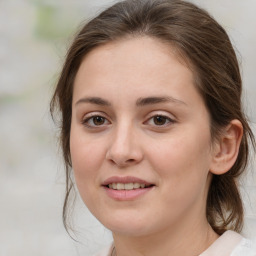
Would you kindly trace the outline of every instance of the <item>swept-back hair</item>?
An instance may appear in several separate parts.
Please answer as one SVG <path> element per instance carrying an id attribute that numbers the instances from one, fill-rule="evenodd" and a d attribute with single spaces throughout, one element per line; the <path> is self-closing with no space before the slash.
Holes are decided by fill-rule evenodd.
<path id="1" fill-rule="evenodd" d="M 243 224 L 243 207 L 236 180 L 244 171 L 248 163 L 249 145 L 249 139 L 255 146 L 255 140 L 241 106 L 242 83 L 237 58 L 227 33 L 207 12 L 191 3 L 179 0 L 125 0 L 115 4 L 87 23 L 76 36 L 69 50 L 51 102 L 51 113 L 54 114 L 55 110 L 59 110 L 61 114 L 60 138 L 66 169 L 66 195 L 63 210 L 63 219 L 66 229 L 68 228 L 67 219 L 67 210 L 73 183 L 70 177 L 72 165 L 70 154 L 70 134 L 72 107 L 73 83 L 82 60 L 87 53 L 101 45 L 128 37 L 135 37 L 148 36 L 169 44 L 172 48 L 176 49 L 181 58 L 186 62 L 193 72 L 196 86 L 204 101 L 210 115 L 212 140 L 218 138 L 223 128 L 228 125 L 231 120 L 238 119 L 242 123 L 244 131 L 237 160 L 231 169 L 223 175 L 213 175 L 208 194 L 206 214 L 209 223 L 218 234 L 222 234 L 228 228 L 239 232 Z"/>

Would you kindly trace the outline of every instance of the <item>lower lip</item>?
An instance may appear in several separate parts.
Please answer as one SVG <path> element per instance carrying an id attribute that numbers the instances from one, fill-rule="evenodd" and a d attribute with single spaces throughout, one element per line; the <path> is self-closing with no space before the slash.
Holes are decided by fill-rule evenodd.
<path id="1" fill-rule="evenodd" d="M 149 192 L 149 191 L 153 189 L 154 186 L 151 187 L 145 188 L 144 188 L 129 190 L 117 190 L 111 189 L 107 187 L 103 187 L 105 190 L 108 196 L 113 199 L 121 201 L 130 201 L 138 198 Z"/>

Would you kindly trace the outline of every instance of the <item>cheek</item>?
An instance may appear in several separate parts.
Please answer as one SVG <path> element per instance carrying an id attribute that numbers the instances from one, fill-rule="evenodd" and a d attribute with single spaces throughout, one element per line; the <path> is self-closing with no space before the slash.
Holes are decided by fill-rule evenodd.
<path id="1" fill-rule="evenodd" d="M 158 173 L 161 178 L 160 183 L 164 184 L 163 189 L 174 191 L 182 196 L 187 193 L 192 193 L 196 190 L 199 191 L 205 188 L 205 184 L 206 182 L 210 164 L 210 150 L 209 137 L 206 132 L 205 139 L 202 134 L 197 133 L 193 133 L 193 136 L 175 136 L 156 146 L 149 153 L 151 156 L 151 164 Z"/>
<path id="2" fill-rule="evenodd" d="M 77 132 L 71 130 L 70 141 L 71 160 L 75 178 L 76 179 L 76 183 L 81 194 L 82 194 L 82 190 L 87 190 L 94 186 L 97 182 L 96 178 L 99 170 L 102 163 L 103 155 L 102 148 L 99 143 L 93 143 L 89 140 L 84 138 Z"/>
<path id="3" fill-rule="evenodd" d="M 94 143 L 89 143 L 89 141 L 86 141 L 80 136 L 75 135 L 71 133 L 70 142 L 70 147 L 72 164 L 76 185 L 78 189 L 80 195 L 83 201 L 89 209 L 97 209 L 97 202 L 99 201 L 97 197 L 97 189 L 99 186 L 99 181 L 97 180 L 98 174 L 98 170 L 100 169 L 101 161 L 101 153 L 98 145 Z"/>

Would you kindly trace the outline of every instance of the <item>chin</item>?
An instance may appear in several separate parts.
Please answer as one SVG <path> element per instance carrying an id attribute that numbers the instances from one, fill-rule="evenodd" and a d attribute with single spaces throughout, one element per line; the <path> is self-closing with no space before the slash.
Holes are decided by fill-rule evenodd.
<path id="1" fill-rule="evenodd" d="M 113 233 L 126 236 L 135 236 L 133 237 L 147 235 L 153 232 L 153 224 L 146 216 L 142 217 L 142 215 L 137 213 L 136 213 L 135 217 L 134 215 L 130 215 L 126 214 L 114 214 L 110 217 L 112 218 L 107 218 L 105 215 L 104 218 L 98 220 L 105 226 L 105 227 L 113 232 Z M 152 225 L 148 225 L 150 222 Z"/>
<path id="2" fill-rule="evenodd" d="M 133 223 L 129 225 L 129 224 L 118 225 L 115 223 L 114 225 L 110 225 L 107 227 L 112 233 L 125 236 L 138 237 L 148 235 L 149 233 L 146 229 L 145 231 L 145 226 L 139 225 L 137 225 Z"/>

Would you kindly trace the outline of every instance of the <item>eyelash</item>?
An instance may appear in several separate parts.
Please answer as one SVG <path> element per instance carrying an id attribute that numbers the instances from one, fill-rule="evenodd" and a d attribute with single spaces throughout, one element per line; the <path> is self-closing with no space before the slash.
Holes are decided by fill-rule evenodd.
<path id="1" fill-rule="evenodd" d="M 82 124 L 89 128 L 99 128 L 105 125 L 106 125 L 106 120 L 108 125 L 110 122 L 106 119 L 108 118 L 106 118 L 101 115 L 92 115 L 88 117 L 83 120 L 82 119 Z M 94 123 L 93 124 L 89 124 L 90 120 L 92 122 L 94 122 L 96 118 L 100 118 L 104 120 L 102 121 L 105 123 L 98 125 Z"/>
<path id="2" fill-rule="evenodd" d="M 175 123 L 175 121 L 169 117 L 165 115 L 160 114 L 157 114 L 153 115 L 144 122 L 144 124 L 149 124 L 153 126 L 158 128 L 162 128 L 174 123 Z M 82 124 L 89 128 L 101 128 L 106 125 L 110 124 L 110 121 L 109 123 L 108 119 L 101 115 L 92 115 L 82 120 Z M 164 119 L 164 124 L 157 124 L 155 123 L 156 119 L 154 118 L 160 118 Z M 95 124 L 96 117 L 97 118 L 101 118 L 103 122 L 102 124 Z M 153 124 L 150 124 L 150 122 L 152 119 Z M 90 124 L 90 122 L 93 122 L 93 124 Z"/>
<path id="3" fill-rule="evenodd" d="M 149 123 L 151 119 L 153 122 L 155 123 L 151 125 L 154 125 L 152 126 L 158 127 L 160 128 L 165 127 L 171 124 L 175 123 L 175 121 L 169 117 L 165 115 L 160 114 L 156 114 L 152 116 L 144 123 Z M 163 123 L 165 124 L 156 124 L 154 121 L 157 121 L 153 119 L 155 119 L 156 118 L 163 118 L 165 122 Z"/>

